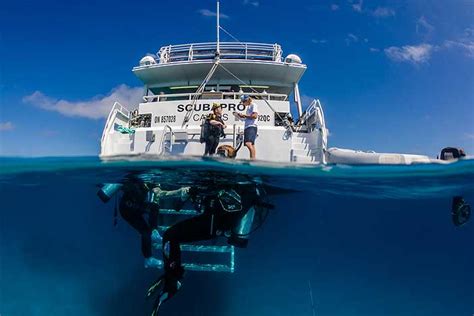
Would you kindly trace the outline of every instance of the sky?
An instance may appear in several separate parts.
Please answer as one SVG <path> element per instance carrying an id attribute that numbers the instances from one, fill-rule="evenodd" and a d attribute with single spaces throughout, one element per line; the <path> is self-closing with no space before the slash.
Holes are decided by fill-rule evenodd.
<path id="1" fill-rule="evenodd" d="M 445 146 L 463 147 L 468 153 L 474 154 L 474 1 L 415 0 L 397 1 L 362 0 L 318 1 L 222 0 L 221 5 L 221 25 L 241 41 L 281 44 L 285 55 L 291 53 L 299 55 L 308 68 L 300 83 L 300 91 L 306 106 L 314 97 L 321 100 L 330 132 L 329 147 L 436 155 Z M 215 41 L 215 1 L 23 1 L 2 1 L 0 14 L 0 156 L 91 156 L 99 154 L 100 140 L 106 117 L 115 100 L 132 108 L 136 105 L 143 91 L 141 83 L 130 71 L 144 55 L 157 52 L 163 45 Z M 233 41 L 226 35 L 221 33 L 222 41 Z"/>

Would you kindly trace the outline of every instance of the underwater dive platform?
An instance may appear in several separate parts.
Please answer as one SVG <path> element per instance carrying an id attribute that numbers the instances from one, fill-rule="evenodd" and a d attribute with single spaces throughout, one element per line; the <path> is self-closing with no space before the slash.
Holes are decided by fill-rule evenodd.
<path id="1" fill-rule="evenodd" d="M 212 254 L 213 259 L 218 256 L 221 263 L 195 262 L 182 262 L 182 266 L 187 270 L 205 272 L 222 272 L 233 273 L 235 270 L 235 247 L 231 245 L 211 245 L 197 242 L 192 244 L 181 244 L 180 248 L 183 253 L 191 253 L 195 255 L 202 255 L 198 257 L 202 257 L 206 254 Z M 160 234 L 167 230 L 172 224 L 178 221 L 172 220 L 182 216 L 193 217 L 202 214 L 195 210 L 189 210 L 185 209 L 178 211 L 170 209 L 160 209 L 160 215 L 165 216 L 167 220 L 171 220 L 168 225 L 159 225 L 157 228 Z M 162 242 L 158 242 L 153 244 L 153 249 L 162 251 Z M 157 268 L 164 268 L 161 266 Z"/>

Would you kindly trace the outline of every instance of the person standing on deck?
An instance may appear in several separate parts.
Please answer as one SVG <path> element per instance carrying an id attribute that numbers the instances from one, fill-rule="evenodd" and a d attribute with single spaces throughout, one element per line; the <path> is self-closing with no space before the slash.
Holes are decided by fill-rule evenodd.
<path id="1" fill-rule="evenodd" d="M 242 95 L 241 98 L 242 104 L 247 107 L 246 114 L 240 113 L 237 114 L 239 118 L 244 119 L 245 123 L 244 128 L 244 144 L 249 150 L 250 155 L 250 159 L 255 159 L 256 155 L 255 140 L 257 136 L 257 122 L 258 112 L 257 105 L 253 103 L 251 97 L 248 95 Z"/>
<path id="2" fill-rule="evenodd" d="M 222 106 L 218 103 L 213 103 L 212 108 L 212 113 L 208 115 L 205 124 L 205 131 L 203 134 L 203 140 L 205 143 L 205 151 L 204 155 L 214 155 L 219 144 L 219 138 L 225 136 L 224 131 L 227 126 L 225 124 L 222 117 Z"/>

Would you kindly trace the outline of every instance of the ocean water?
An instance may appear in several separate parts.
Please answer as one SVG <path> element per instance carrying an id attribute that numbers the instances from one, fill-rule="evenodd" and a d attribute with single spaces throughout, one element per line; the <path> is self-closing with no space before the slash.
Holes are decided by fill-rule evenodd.
<path id="1" fill-rule="evenodd" d="M 223 183 L 246 179 L 257 179 L 269 188 L 270 200 L 275 206 L 261 228 L 253 233 L 247 249 L 236 249 L 235 273 L 187 272 L 180 292 L 163 306 L 160 315 L 300 315 L 304 316 L 363 315 L 474 315 L 474 219 L 460 227 L 454 226 L 451 219 L 451 198 L 460 195 L 474 206 L 474 160 L 468 160 L 446 165 L 387 166 L 343 166 L 301 167 L 199 159 L 162 161 L 120 161 L 104 163 L 95 158 L 0 159 L 0 316 L 91 315 L 149 315 L 152 303 L 145 300 L 145 291 L 162 271 L 143 269 L 139 236 L 123 219 L 113 226 L 114 203 L 103 204 L 96 196 L 99 183 L 121 181 L 131 174 L 139 174 L 170 187 L 190 184 L 214 179 Z"/>

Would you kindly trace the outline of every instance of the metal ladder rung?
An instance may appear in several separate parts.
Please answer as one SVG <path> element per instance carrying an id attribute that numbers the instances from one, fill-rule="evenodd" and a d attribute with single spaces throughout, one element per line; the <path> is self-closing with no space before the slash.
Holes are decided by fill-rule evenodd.
<path id="1" fill-rule="evenodd" d="M 233 273 L 235 270 L 232 261 L 230 265 L 221 264 L 199 263 L 182 263 L 183 268 L 187 270 L 203 272 L 224 272 Z M 160 259 L 160 265 L 154 268 L 161 269 L 162 269 L 164 264 Z"/>
<path id="2" fill-rule="evenodd" d="M 230 253 L 232 257 L 233 256 L 235 251 L 233 246 L 224 246 L 202 245 L 182 244 L 180 247 L 181 251 L 192 252 L 203 252 L 224 253 Z M 162 249 L 162 244 L 160 243 L 154 243 L 154 249 Z"/>
<path id="3" fill-rule="evenodd" d="M 186 263 L 182 263 L 182 265 L 186 270 L 214 272 L 224 272 L 233 273 L 235 269 L 235 251 L 234 246 L 227 245 L 223 246 L 210 245 L 188 244 L 181 244 L 180 247 L 181 251 L 185 252 L 208 253 L 220 253 L 224 254 L 228 253 L 230 256 L 229 264 L 195 263 L 190 262 Z M 178 211 L 171 209 L 160 209 L 160 214 L 167 215 L 172 215 L 195 216 L 202 213 L 192 209 L 186 209 Z M 157 226 L 157 229 L 161 234 L 171 226 L 163 226 Z M 153 248 L 158 250 L 162 248 L 162 242 L 158 242 L 153 244 Z M 163 268 L 163 264 L 161 266 L 157 268 Z"/>
<path id="4" fill-rule="evenodd" d="M 233 273 L 234 269 L 233 265 L 230 266 L 222 264 L 206 264 L 186 263 L 182 263 L 183 267 L 188 270 L 197 271 L 221 272 L 226 272 Z"/>
<path id="5" fill-rule="evenodd" d="M 160 209 L 159 212 L 159 214 L 170 215 L 198 215 L 201 213 L 197 211 L 190 209 L 185 209 L 178 211 L 171 209 Z"/>
<path id="6" fill-rule="evenodd" d="M 182 244 L 180 247 L 181 251 L 190 252 L 201 252 L 224 253 L 230 253 L 230 260 L 228 265 L 224 264 L 200 263 L 182 263 L 183 267 L 188 270 L 197 271 L 222 272 L 226 272 L 233 273 L 235 269 L 235 251 L 234 246 L 222 246 L 204 245 L 200 245 Z M 156 249 L 162 249 L 162 243 L 154 243 L 153 246 Z M 162 269 L 162 266 L 158 267 Z"/>

